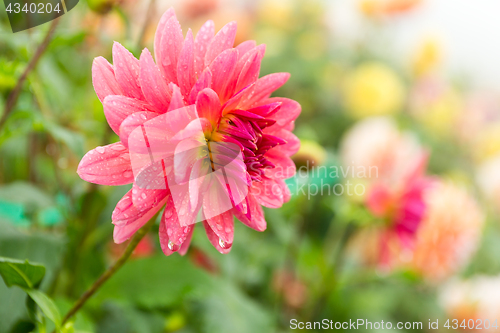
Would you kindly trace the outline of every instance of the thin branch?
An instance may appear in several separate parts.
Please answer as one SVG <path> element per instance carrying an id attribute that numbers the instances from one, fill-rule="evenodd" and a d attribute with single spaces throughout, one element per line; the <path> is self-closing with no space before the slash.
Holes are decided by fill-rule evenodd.
<path id="1" fill-rule="evenodd" d="M 139 243 L 148 232 L 155 223 L 157 215 L 157 213 L 153 218 L 137 232 L 131 240 L 122 256 L 117 260 L 115 264 L 102 274 L 94 283 L 78 300 L 74 305 L 68 312 L 64 317 L 62 321 L 61 326 L 65 324 L 69 319 L 79 311 L 89 298 L 93 296 L 98 289 L 110 278 L 124 265 L 131 255 Z"/>
<path id="2" fill-rule="evenodd" d="M 40 58 L 47 48 L 51 40 L 57 26 L 60 18 L 57 18 L 52 21 L 48 31 L 40 45 L 38 47 L 35 54 L 30 61 L 22 74 L 19 78 L 14 88 L 9 95 L 4 109 L 4 112 L 0 120 L 0 129 L 3 127 L 9 115 L 13 110 L 22 89 L 24 82 L 27 78 L 29 74 L 36 66 Z"/>

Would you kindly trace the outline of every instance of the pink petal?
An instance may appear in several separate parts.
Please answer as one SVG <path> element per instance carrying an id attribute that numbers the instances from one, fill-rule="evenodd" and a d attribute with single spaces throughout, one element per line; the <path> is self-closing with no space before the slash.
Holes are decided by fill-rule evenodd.
<path id="1" fill-rule="evenodd" d="M 277 102 L 281 103 L 281 107 L 274 115 L 270 116 L 271 119 L 276 120 L 278 126 L 283 127 L 292 122 L 300 115 L 301 111 L 301 105 L 297 102 L 293 100 L 286 98 L 276 97 L 266 99 L 266 100 L 262 102 L 266 104 L 271 103 L 277 103 Z"/>
<path id="2" fill-rule="evenodd" d="M 131 167 L 130 159 L 128 150 L 120 143 L 115 143 L 102 147 L 98 147 L 88 152 L 82 159 L 78 167 L 77 172 L 82 179 L 89 182 L 102 185 L 114 185 L 112 186 L 129 184 L 133 182 L 133 173 Z"/>
<path id="3" fill-rule="evenodd" d="M 154 46 L 155 58 L 157 62 L 159 62 L 161 58 L 160 49 L 161 51 L 161 40 L 165 31 L 165 27 L 167 23 L 172 17 L 176 17 L 173 7 L 170 7 L 162 16 L 157 27 L 154 39 Z"/>
<path id="4" fill-rule="evenodd" d="M 167 112 L 172 96 L 172 92 L 168 89 L 167 85 L 158 68 L 154 62 L 149 50 L 144 49 L 140 58 L 140 74 L 139 79 L 143 93 L 147 101 L 161 113 Z"/>
<path id="5" fill-rule="evenodd" d="M 232 245 L 234 237 L 234 223 L 232 211 L 228 211 L 212 218 L 205 220 L 212 230 L 217 236 L 220 239 L 224 242 L 224 248 L 228 248 Z"/>
<path id="6" fill-rule="evenodd" d="M 252 194 L 259 204 L 269 208 L 280 208 L 283 204 L 284 201 L 283 190 L 276 180 L 272 179 L 265 178 L 260 182 L 254 182 L 250 189 L 250 193 Z"/>
<path id="7" fill-rule="evenodd" d="M 180 89 L 177 85 L 176 85 L 172 83 L 168 87 L 173 90 L 172 98 L 168 111 L 176 110 L 185 106 L 184 100 Z"/>
<path id="8" fill-rule="evenodd" d="M 279 148 L 273 148 L 265 154 L 266 159 L 274 164 L 276 168 L 269 169 L 265 169 L 265 173 L 267 177 L 273 178 L 286 179 L 294 176 L 296 172 L 296 167 L 294 163 L 291 158 L 286 155 L 282 152 L 277 149 Z"/>
<path id="9" fill-rule="evenodd" d="M 118 202 L 112 216 L 112 220 L 115 225 L 114 234 L 114 239 L 115 243 L 120 244 L 127 240 L 138 230 L 145 224 L 164 206 L 167 199 L 166 197 L 161 201 L 159 201 L 156 205 L 149 207 L 150 209 L 143 211 L 139 211 L 133 204 L 131 190 Z"/>
<path id="10" fill-rule="evenodd" d="M 187 98 L 192 88 L 196 81 L 194 65 L 194 42 L 192 32 L 189 28 L 186 37 L 183 47 L 181 51 L 179 56 L 179 60 L 177 66 L 177 81 L 183 95 Z"/>
<path id="11" fill-rule="evenodd" d="M 256 42 L 253 40 L 248 40 L 241 43 L 237 46 L 235 48 L 238 52 L 238 60 L 242 58 L 247 52 L 256 47 Z"/>
<path id="12" fill-rule="evenodd" d="M 92 67 L 92 80 L 95 91 L 98 97 L 102 102 L 106 96 L 111 95 L 121 95 L 122 91 L 117 81 L 116 80 L 114 71 L 112 66 L 104 57 L 98 57 L 94 59 Z"/>
<path id="13" fill-rule="evenodd" d="M 208 47 L 212 41 L 214 34 L 214 22 L 211 20 L 209 20 L 201 27 L 196 36 L 194 43 L 194 58 L 195 74 L 198 79 L 205 68 L 205 57 Z"/>
<path id="14" fill-rule="evenodd" d="M 226 101 L 222 107 L 222 114 L 224 115 L 234 110 L 240 103 L 242 99 L 246 96 L 248 91 L 252 90 L 253 84 L 248 87 L 243 89 L 237 93 L 233 95 L 230 99 Z"/>
<path id="15" fill-rule="evenodd" d="M 120 140 L 124 146 L 129 147 L 129 137 L 132 132 L 138 127 L 150 120 L 157 117 L 159 113 L 151 112 L 144 111 L 142 112 L 137 112 L 130 115 L 124 120 L 121 125 L 119 130 Z"/>
<path id="16" fill-rule="evenodd" d="M 122 90 L 124 95 L 137 99 L 144 100 L 144 97 L 139 82 L 140 65 L 138 60 L 125 48 L 120 43 L 116 42 L 113 45 L 113 61 L 116 79 Z"/>
<path id="17" fill-rule="evenodd" d="M 260 205 L 256 200 L 253 195 L 249 193 L 247 196 L 245 203 L 247 212 L 243 213 L 242 211 L 237 209 L 233 209 L 234 215 L 243 223 L 249 227 L 255 230 L 260 231 L 264 231 L 267 226 L 264 215 L 263 211 Z"/>
<path id="18" fill-rule="evenodd" d="M 237 25 L 234 21 L 225 25 L 215 36 L 208 47 L 205 57 L 205 66 L 209 66 L 216 57 L 224 51 L 228 49 L 233 47 L 236 35 Z"/>
<path id="19" fill-rule="evenodd" d="M 233 205 L 228 190 L 227 186 L 224 179 L 223 173 L 219 171 L 210 173 L 211 182 L 203 195 L 203 201 L 202 205 L 203 211 L 203 218 L 207 219 L 216 217 L 217 216 L 232 209 Z"/>
<path id="20" fill-rule="evenodd" d="M 116 134 L 119 134 L 119 128 L 124 119 L 130 115 L 137 112 L 146 111 L 153 111 L 149 105 L 145 102 L 132 98 L 119 95 L 109 95 L 104 99 L 103 104 L 104 113 L 108 123 L 112 129 Z"/>
<path id="21" fill-rule="evenodd" d="M 265 45 L 263 44 L 246 53 L 238 62 L 235 71 L 237 82 L 234 92 L 235 91 L 237 92 L 253 83 L 258 80 L 261 64 L 261 62 L 265 52 Z"/>
<path id="22" fill-rule="evenodd" d="M 198 95 L 196 102 L 196 107 L 199 117 L 203 117 L 209 120 L 214 128 L 218 122 L 221 115 L 221 106 L 219 98 L 216 92 L 209 88 L 204 88 Z"/>
<path id="23" fill-rule="evenodd" d="M 196 101 L 199 92 L 202 90 L 211 86 L 212 79 L 212 75 L 210 69 L 207 67 L 203 72 L 197 81 L 194 85 L 189 95 L 188 102 L 189 105 L 194 104 Z"/>
<path id="24" fill-rule="evenodd" d="M 182 246 L 186 243 L 189 245 L 192 235 L 194 229 L 194 225 L 185 226 L 181 226 L 174 208 L 173 209 L 174 204 L 170 195 L 166 207 L 161 220 L 159 232 L 160 244 L 163 251 L 167 256 L 182 249 L 182 256 L 187 250 L 187 246 Z"/>
<path id="25" fill-rule="evenodd" d="M 289 131 L 282 128 L 275 128 L 274 126 L 264 129 L 264 133 L 273 135 L 282 139 L 287 143 L 276 147 L 272 149 L 279 151 L 287 156 L 291 156 L 295 154 L 299 150 L 300 146 L 300 141 L 294 134 Z"/>
<path id="26" fill-rule="evenodd" d="M 216 57 L 210 65 L 210 69 L 212 74 L 212 82 L 211 87 L 219 96 L 222 103 L 228 100 L 231 96 L 234 90 L 235 81 L 231 79 L 233 75 L 235 68 L 237 56 L 237 51 L 233 49 L 229 49 L 224 51 Z"/>
<path id="27" fill-rule="evenodd" d="M 220 240 L 220 239 L 214 232 L 208 223 L 209 222 L 203 221 L 203 223 L 208 238 L 211 243 L 220 253 L 225 254 L 229 253 L 231 249 L 232 244 L 227 245 Z"/>
<path id="28" fill-rule="evenodd" d="M 242 109 L 247 109 L 253 106 L 257 103 L 264 99 L 266 99 L 270 96 L 272 92 L 279 88 L 289 79 L 290 75 L 289 73 L 274 73 L 265 76 L 259 79 L 251 88 L 247 90 L 245 97 L 240 101 L 239 107 Z"/>
<path id="29" fill-rule="evenodd" d="M 169 189 L 149 189 L 143 188 L 134 183 L 132 190 L 132 201 L 134 205 L 138 211 L 147 211 L 152 207 L 163 201 L 169 194 Z"/>
<path id="30" fill-rule="evenodd" d="M 184 39 L 182 33 L 181 27 L 176 17 L 172 16 L 165 25 L 160 44 L 159 56 L 156 60 L 161 72 L 167 81 L 177 83 L 177 65 L 180 53 L 183 46 Z"/>

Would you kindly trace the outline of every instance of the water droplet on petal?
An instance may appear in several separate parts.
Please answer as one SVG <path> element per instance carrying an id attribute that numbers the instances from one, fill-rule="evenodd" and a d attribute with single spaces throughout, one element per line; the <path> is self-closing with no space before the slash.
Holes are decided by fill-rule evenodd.
<path id="1" fill-rule="evenodd" d="M 101 146 L 97 147 L 95 149 L 98 153 L 103 154 L 105 152 L 105 148 Z"/>
<path id="2" fill-rule="evenodd" d="M 179 250 L 180 246 L 176 244 L 175 244 L 171 241 L 168 242 L 168 247 L 171 251 L 175 251 L 174 252 Z"/>
<path id="3" fill-rule="evenodd" d="M 219 239 L 219 246 L 224 249 L 225 249 L 225 245 L 226 245 L 224 241 L 220 238 Z"/>

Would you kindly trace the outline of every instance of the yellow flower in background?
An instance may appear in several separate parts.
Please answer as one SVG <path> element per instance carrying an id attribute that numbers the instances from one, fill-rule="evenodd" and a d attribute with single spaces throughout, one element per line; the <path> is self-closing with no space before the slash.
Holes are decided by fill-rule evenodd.
<path id="1" fill-rule="evenodd" d="M 418 6 L 423 0 L 362 0 L 358 2 L 359 6 L 359 10 L 365 15 L 369 17 L 374 17 L 392 15 L 401 14 L 412 10 Z"/>
<path id="2" fill-rule="evenodd" d="M 412 93 L 410 109 L 418 121 L 431 133 L 435 136 L 449 136 L 457 131 L 459 118 L 464 109 L 464 104 L 462 96 L 453 88 L 446 83 L 434 78 L 424 78 L 417 83 L 413 89 Z"/>
<path id="3" fill-rule="evenodd" d="M 435 70 L 439 65 L 442 59 L 442 50 L 440 44 L 438 40 L 434 38 L 426 38 L 419 46 L 414 56 L 412 63 L 412 68 L 414 75 L 418 76 L 422 76 L 431 72 Z"/>
<path id="4" fill-rule="evenodd" d="M 259 11 L 259 18 L 262 23 L 269 25 L 282 30 L 289 30 L 293 28 L 293 24 L 289 24 L 294 20 L 292 20 L 295 1 L 293 0 L 269 0 L 265 1 L 261 1 L 258 7 Z"/>
<path id="5" fill-rule="evenodd" d="M 488 126 L 478 133 L 477 134 L 472 150 L 475 158 L 478 161 L 483 161 L 496 155 L 500 152 L 500 123 L 495 123 Z"/>
<path id="6" fill-rule="evenodd" d="M 368 62 L 358 66 L 353 72 L 348 75 L 344 88 L 344 105 L 347 111 L 356 118 L 361 118 L 369 116 L 384 115 L 393 114 L 400 111 L 405 101 L 406 93 L 403 83 L 394 70 L 384 64 L 376 62 Z"/>

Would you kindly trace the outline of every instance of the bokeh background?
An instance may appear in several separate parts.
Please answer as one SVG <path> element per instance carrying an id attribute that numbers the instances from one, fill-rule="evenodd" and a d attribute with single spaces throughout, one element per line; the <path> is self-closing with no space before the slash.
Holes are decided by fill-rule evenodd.
<path id="1" fill-rule="evenodd" d="M 91 60 L 99 55 L 111 60 L 112 41 L 118 41 L 138 56 L 144 47 L 151 48 L 157 22 L 164 11 L 173 5 L 184 29 L 197 30 L 206 19 L 214 19 L 217 30 L 229 21 L 238 20 L 237 44 L 250 38 L 267 45 L 261 75 L 282 71 L 292 73 L 290 81 L 276 93 L 296 100 L 303 106 L 295 131 L 303 146 L 294 159 L 302 174 L 289 181 L 293 199 L 278 210 L 265 210 L 269 228 L 262 234 L 236 223 L 234 246 L 228 255 L 220 255 L 209 243 L 202 229 L 196 228 L 191 248 L 185 257 L 162 255 L 155 231 L 143 240 L 130 261 L 85 306 L 72 325 L 75 332 L 159 333 L 164 332 L 288 332 L 290 319 L 347 321 L 361 318 L 373 321 L 422 321 L 426 327 L 427 320 L 478 319 L 500 320 L 500 111 L 500 6 L 497 1 L 435 0 L 263 0 L 259 1 L 191 0 L 81 0 L 77 7 L 63 16 L 48 47 L 22 87 L 18 101 L 0 129 L 0 256 L 31 260 L 45 265 L 48 273 L 41 287 L 64 313 L 86 289 L 125 249 L 112 243 L 111 211 L 129 187 L 96 186 L 80 180 L 75 169 L 86 150 L 119 140 L 109 128 L 91 82 Z M 0 4 L 0 116 L 13 89 L 51 23 L 12 35 L 4 8 Z M 29 332 L 36 329 L 28 324 L 24 291 L 0 284 L 0 332 Z M 397 211 L 402 208 L 423 213 L 409 243 L 396 231 Z M 313 194 L 319 186 L 346 185 L 348 180 L 367 189 L 360 195 Z M 321 167 L 340 170 L 354 165 L 377 166 L 377 177 L 353 177 L 349 174 L 317 172 Z M 417 189 L 412 180 L 433 182 L 418 203 L 410 200 Z"/>

